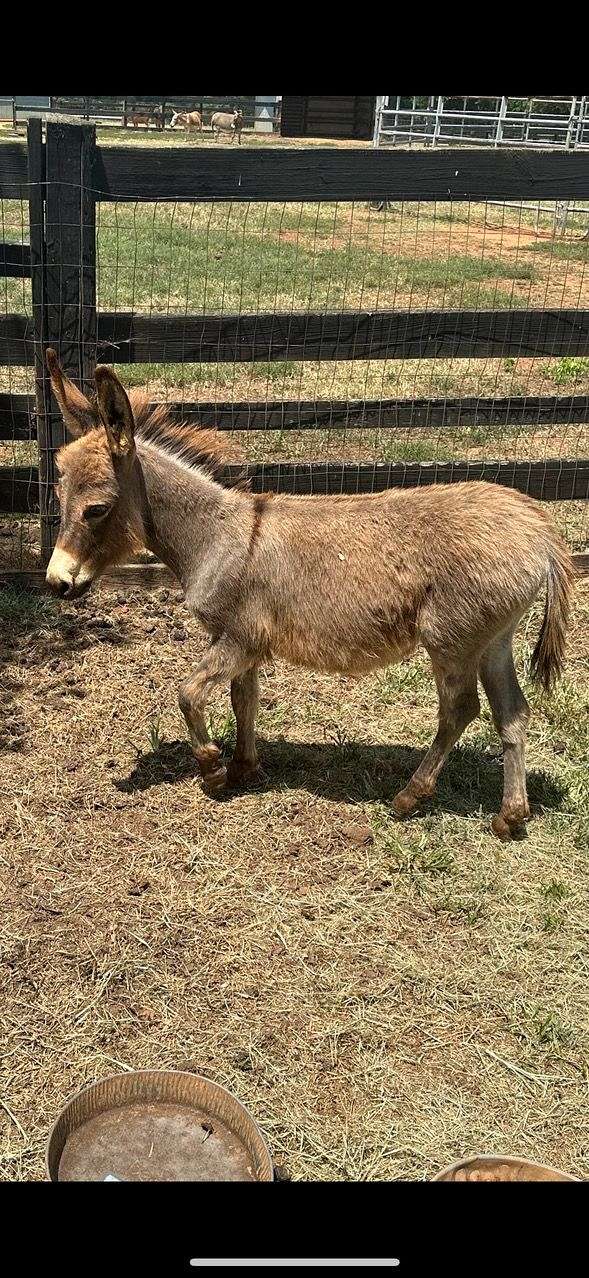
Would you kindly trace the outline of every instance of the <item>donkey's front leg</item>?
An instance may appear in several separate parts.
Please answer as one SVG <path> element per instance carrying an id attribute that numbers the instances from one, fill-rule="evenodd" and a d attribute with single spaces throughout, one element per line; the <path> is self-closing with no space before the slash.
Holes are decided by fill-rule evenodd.
<path id="1" fill-rule="evenodd" d="M 205 722 L 204 712 L 207 700 L 212 690 L 220 683 L 234 680 L 247 669 L 248 659 L 245 653 L 220 639 L 210 647 L 191 678 L 179 690 L 179 703 L 187 724 L 193 751 L 199 764 L 205 788 L 213 793 L 224 787 L 227 777 L 226 768 L 220 764 L 221 751 L 210 739 Z"/>
<path id="2" fill-rule="evenodd" d="M 236 720 L 236 745 L 234 753 L 227 770 L 228 781 L 234 785 L 254 778 L 259 775 L 258 761 L 255 743 L 255 732 L 259 695 L 258 668 L 254 666 L 231 682 L 231 700 Z"/>

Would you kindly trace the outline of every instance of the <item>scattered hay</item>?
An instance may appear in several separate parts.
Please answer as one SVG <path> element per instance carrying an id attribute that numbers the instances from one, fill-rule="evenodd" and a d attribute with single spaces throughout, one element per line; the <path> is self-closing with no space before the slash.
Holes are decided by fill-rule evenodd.
<path id="1" fill-rule="evenodd" d="M 0 1173 L 6 1180 L 42 1178 L 45 1137 L 64 1099 L 86 1082 L 119 1068 L 175 1067 L 203 1072 L 227 1086 L 253 1111 L 282 1167 L 295 1179 L 422 1179 L 463 1155 L 482 1149 L 509 1150 L 587 1176 L 585 1129 L 588 1041 L 586 949 L 588 744 L 587 735 L 589 596 L 586 584 L 579 591 L 566 681 L 552 702 L 536 703 L 528 755 L 535 814 L 526 842 L 500 846 L 488 831 L 501 789 L 501 768 L 487 710 L 453 756 L 432 809 L 404 826 L 390 821 L 390 799 L 432 734 L 435 715 L 433 689 L 424 659 L 357 682 L 275 667 L 262 677 L 261 758 L 270 779 L 260 788 L 215 802 L 202 794 L 176 702 L 176 688 L 198 656 L 202 642 L 176 591 L 97 593 L 76 607 L 4 597 L 2 653 L 4 719 L 19 725 L 2 749 L 0 884 L 1 1004 Z M 229 734 L 226 696 L 212 703 L 213 731 L 224 741 Z M 529 653 L 539 613 L 520 645 Z"/>

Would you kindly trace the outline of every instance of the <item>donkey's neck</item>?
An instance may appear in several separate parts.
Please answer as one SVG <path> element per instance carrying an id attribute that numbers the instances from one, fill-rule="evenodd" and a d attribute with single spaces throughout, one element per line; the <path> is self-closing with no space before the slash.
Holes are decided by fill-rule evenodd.
<path id="1" fill-rule="evenodd" d="M 139 501 L 149 550 L 169 566 L 181 582 L 185 590 L 197 579 L 213 548 L 218 552 L 224 539 L 233 540 L 242 495 L 219 485 L 202 469 L 190 466 L 161 447 L 148 441 L 137 439 L 137 476 Z"/>

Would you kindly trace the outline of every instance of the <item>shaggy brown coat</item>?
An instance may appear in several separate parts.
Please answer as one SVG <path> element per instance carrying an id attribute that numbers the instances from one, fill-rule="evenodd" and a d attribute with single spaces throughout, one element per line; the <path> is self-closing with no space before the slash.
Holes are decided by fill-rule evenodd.
<path id="1" fill-rule="evenodd" d="M 187 604 L 212 639 L 207 653 L 180 692 L 180 702 L 206 787 L 212 792 L 257 774 L 255 731 L 259 665 L 275 657 L 317 670 L 356 676 L 407 657 L 421 644 L 431 658 L 439 699 L 439 728 L 433 743 L 405 788 L 394 798 L 394 813 L 403 817 L 433 792 L 446 755 L 479 710 L 477 678 L 485 689 L 504 751 L 504 792 L 501 810 L 492 823 L 501 839 L 519 833 L 528 815 L 524 751 L 529 710 L 515 674 L 511 644 L 516 625 L 544 587 L 547 606 L 532 660 L 532 672 L 548 691 L 561 673 L 574 572 L 570 553 L 541 505 L 519 493 L 491 483 L 465 483 L 358 496 L 261 496 L 222 486 L 213 475 L 222 457 L 217 434 L 171 423 L 164 407 L 151 412 L 145 395 L 133 390 L 128 397 L 114 373 L 104 366 L 96 369 L 97 403 L 92 405 L 60 371 L 54 351 L 46 352 L 53 387 L 67 427 L 77 438 L 57 455 L 62 526 L 46 578 L 59 593 L 74 597 L 84 592 L 102 571 L 145 545 L 173 569 L 185 589 Z M 234 758 L 226 769 L 205 727 L 205 705 L 212 688 L 228 681 L 238 727 Z"/>

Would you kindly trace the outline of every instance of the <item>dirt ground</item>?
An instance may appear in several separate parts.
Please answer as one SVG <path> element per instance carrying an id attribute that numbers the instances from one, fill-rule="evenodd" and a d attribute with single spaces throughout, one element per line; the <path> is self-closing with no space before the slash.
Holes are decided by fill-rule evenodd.
<path id="1" fill-rule="evenodd" d="M 5 1180 L 41 1179 L 47 1133 L 63 1101 L 86 1082 L 116 1070 L 154 1066 L 196 1070 L 231 1088 L 260 1122 L 277 1163 L 294 1179 L 426 1179 L 457 1157 L 482 1151 L 528 1155 L 582 1175 L 589 1174 L 587 1111 L 589 1024 L 587 991 L 589 584 L 578 590 L 566 679 L 550 703 L 529 692 L 535 711 L 530 734 L 529 781 L 534 814 L 527 840 L 501 846 L 488 831 L 501 791 L 501 767 L 487 708 L 454 753 L 433 807 L 405 825 L 391 821 L 390 800 L 433 733 L 436 703 L 423 658 L 357 682 L 276 667 L 264 672 L 260 721 L 261 757 L 268 779 L 257 789 L 215 801 L 202 793 L 176 701 L 176 688 L 196 661 L 203 642 L 176 589 L 99 591 L 76 606 L 0 590 L 2 694 L 0 836 L 0 1174 Z M 226 695 L 211 705 L 213 734 L 229 748 L 233 729 Z M 520 642 L 520 666 L 536 636 L 539 608 Z"/>

